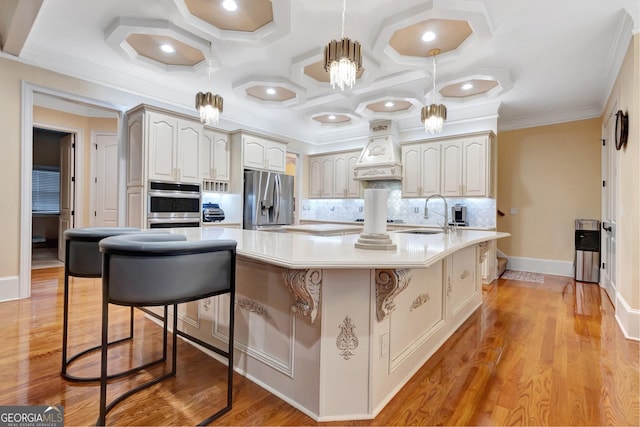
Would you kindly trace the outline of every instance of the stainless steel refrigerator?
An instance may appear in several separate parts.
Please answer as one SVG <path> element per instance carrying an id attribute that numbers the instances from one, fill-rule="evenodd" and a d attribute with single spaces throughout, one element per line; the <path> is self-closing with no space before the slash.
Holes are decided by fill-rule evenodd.
<path id="1" fill-rule="evenodd" d="M 293 177 L 288 175 L 264 171 L 244 170 L 244 198 L 243 219 L 244 229 L 259 229 L 291 224 L 294 222 L 294 192 Z"/>

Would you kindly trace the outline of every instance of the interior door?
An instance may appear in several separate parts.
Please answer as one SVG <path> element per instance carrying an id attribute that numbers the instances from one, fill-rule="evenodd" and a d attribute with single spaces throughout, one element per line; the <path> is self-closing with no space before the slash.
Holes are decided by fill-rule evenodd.
<path id="1" fill-rule="evenodd" d="M 98 134 L 95 139 L 96 159 L 96 167 L 94 181 L 93 185 L 95 194 L 94 226 L 100 226 L 113 227 L 117 226 L 118 216 L 118 143 L 116 134 Z"/>
<path id="2" fill-rule="evenodd" d="M 65 230 L 74 227 L 74 206 L 75 202 L 74 198 L 75 192 L 75 163 L 74 165 L 75 134 L 69 134 L 60 139 L 60 211 L 58 233 L 58 260 L 65 262 L 65 248 L 63 234 Z"/>
<path id="3" fill-rule="evenodd" d="M 600 284 L 607 292 L 610 298 L 615 301 L 616 285 L 615 287 L 616 267 L 616 240 L 615 236 L 616 228 L 616 213 L 618 185 L 617 166 L 618 158 L 614 142 L 615 122 L 614 107 L 609 115 L 603 130 L 602 161 L 602 178 L 603 182 L 602 193 L 602 222 L 601 245 L 601 265 Z"/>

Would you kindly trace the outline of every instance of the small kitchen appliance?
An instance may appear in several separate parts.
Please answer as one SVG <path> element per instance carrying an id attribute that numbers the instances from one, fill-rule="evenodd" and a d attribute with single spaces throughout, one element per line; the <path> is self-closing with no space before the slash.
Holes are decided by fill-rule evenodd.
<path id="1" fill-rule="evenodd" d="M 468 226 L 467 217 L 467 207 L 460 204 L 456 204 L 451 207 L 451 217 L 452 219 L 449 225 L 462 226 Z"/>
<path id="2" fill-rule="evenodd" d="M 203 222 L 210 222 L 223 221 L 225 218 L 225 214 L 222 208 L 220 208 L 219 204 L 215 203 L 204 203 L 202 212 L 203 218 Z"/>

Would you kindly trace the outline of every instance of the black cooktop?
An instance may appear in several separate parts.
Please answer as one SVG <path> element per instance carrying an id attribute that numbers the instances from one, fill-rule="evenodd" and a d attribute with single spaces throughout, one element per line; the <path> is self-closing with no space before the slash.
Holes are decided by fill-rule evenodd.
<path id="1" fill-rule="evenodd" d="M 400 219 L 387 219 L 386 222 L 389 223 L 404 223 L 404 220 Z M 357 222 L 364 222 L 364 218 L 358 218 L 353 221 Z"/>

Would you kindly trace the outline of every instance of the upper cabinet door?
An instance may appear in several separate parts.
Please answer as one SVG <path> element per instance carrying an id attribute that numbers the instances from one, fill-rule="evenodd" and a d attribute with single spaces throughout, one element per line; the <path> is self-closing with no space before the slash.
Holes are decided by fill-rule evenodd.
<path id="1" fill-rule="evenodd" d="M 347 188 L 346 175 L 347 166 L 346 156 L 341 154 L 334 156 L 333 167 L 334 172 L 333 187 L 333 196 L 337 198 L 342 198 L 346 197 Z"/>
<path id="2" fill-rule="evenodd" d="M 408 146 L 402 146 L 402 193 L 403 197 L 417 197 L 421 196 L 421 158 L 420 154 L 421 150 L 421 145 L 412 145 Z"/>
<path id="3" fill-rule="evenodd" d="M 183 120 L 179 120 L 177 144 L 176 180 L 180 182 L 193 183 L 200 183 L 199 171 L 199 154 L 200 138 L 203 129 L 201 123 L 187 121 Z"/>
<path id="4" fill-rule="evenodd" d="M 488 180 L 487 165 L 487 145 L 484 138 L 474 138 L 476 139 L 464 140 L 462 145 L 463 151 L 463 187 L 465 196 L 483 196 L 487 195 L 487 184 Z"/>
<path id="5" fill-rule="evenodd" d="M 352 153 L 346 153 L 346 197 L 352 198 L 356 198 L 360 197 L 360 181 L 354 179 L 354 169 L 360 155 L 360 151 Z"/>
<path id="6" fill-rule="evenodd" d="M 422 146 L 420 154 L 421 158 L 421 178 L 420 182 L 421 192 L 421 196 L 428 196 L 440 193 L 441 182 L 440 159 L 440 145 L 435 143 L 430 143 Z"/>
<path id="7" fill-rule="evenodd" d="M 172 181 L 176 179 L 176 147 L 178 120 L 164 115 L 153 113 L 148 113 L 148 145 L 149 179 L 154 180 Z"/>
<path id="8" fill-rule="evenodd" d="M 201 179 L 213 179 L 214 173 L 213 167 L 214 157 L 213 147 L 215 138 L 215 133 L 205 129 L 202 134 L 200 144 L 199 160 L 200 162 L 199 170 Z"/>
<path id="9" fill-rule="evenodd" d="M 322 159 L 318 157 L 311 157 L 309 161 L 309 198 L 320 198 L 322 195 Z"/>
<path id="10" fill-rule="evenodd" d="M 278 172 L 285 172 L 286 166 L 286 144 L 273 141 L 268 141 L 267 148 L 267 152 L 266 165 L 267 169 Z"/>
<path id="11" fill-rule="evenodd" d="M 443 142 L 441 145 L 441 175 L 442 179 L 441 184 L 441 194 L 446 197 L 454 197 L 462 195 L 462 147 L 460 142 Z"/>
<path id="12" fill-rule="evenodd" d="M 322 178 L 321 191 L 321 197 L 326 198 L 330 198 L 334 197 L 333 189 L 334 171 L 334 165 L 333 156 L 326 156 L 321 158 L 321 174 Z"/>
<path id="13" fill-rule="evenodd" d="M 223 181 L 230 181 L 230 149 L 228 136 L 224 134 L 216 134 L 213 144 L 213 164 L 214 174 L 213 179 Z"/>
<path id="14" fill-rule="evenodd" d="M 245 168 L 265 169 L 266 167 L 265 163 L 267 146 L 266 148 L 266 141 L 258 139 L 248 135 L 243 136 L 243 155 L 244 159 L 243 163 Z"/>

